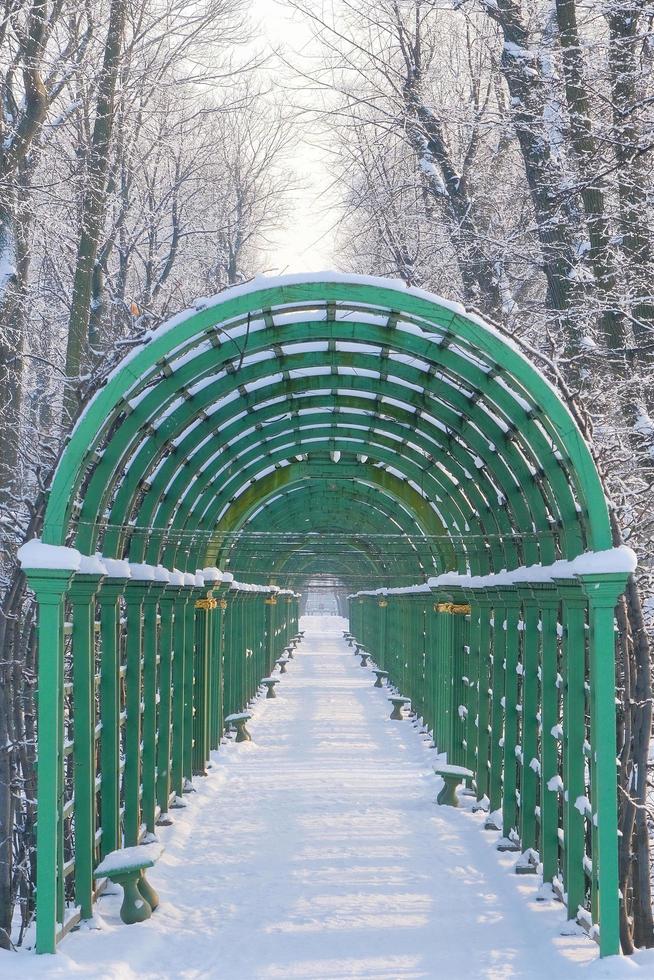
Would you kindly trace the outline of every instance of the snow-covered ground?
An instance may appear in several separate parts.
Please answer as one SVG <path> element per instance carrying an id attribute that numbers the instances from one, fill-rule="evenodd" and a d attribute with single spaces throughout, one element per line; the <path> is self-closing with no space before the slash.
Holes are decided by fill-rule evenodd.
<path id="1" fill-rule="evenodd" d="M 125 926 L 118 920 L 119 895 L 104 896 L 98 903 L 98 930 L 77 931 L 64 939 L 56 957 L 37 957 L 29 951 L 0 954 L 0 978 L 110 978 L 114 980 L 294 978 L 398 978 L 488 978 L 646 978 L 654 975 L 654 954 L 598 961 L 596 946 L 582 934 L 569 935 L 561 904 L 536 901 L 537 881 L 512 873 L 515 856 L 498 854 L 493 845 L 498 835 L 483 831 L 479 814 L 434 805 L 440 782 L 433 774 L 434 752 L 411 722 L 390 722 L 386 691 L 372 688 L 373 677 L 340 638 L 344 620 L 308 616 L 303 622 L 307 637 L 277 688 L 277 700 L 258 700 L 250 725 L 253 743 L 227 744 L 215 756 L 209 778 L 195 780 L 197 791 L 175 815 L 175 826 L 159 831 L 166 851 L 149 878 L 160 894 L 161 907 L 146 924 Z"/>

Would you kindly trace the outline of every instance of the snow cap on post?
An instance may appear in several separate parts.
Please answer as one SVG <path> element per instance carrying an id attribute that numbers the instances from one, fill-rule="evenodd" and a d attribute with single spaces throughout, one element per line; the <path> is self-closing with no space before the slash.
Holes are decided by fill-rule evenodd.
<path id="1" fill-rule="evenodd" d="M 171 575 L 170 571 L 160 564 L 159 564 L 154 568 L 155 580 L 156 581 L 163 584 L 169 584 L 171 580 Z"/>
<path id="2" fill-rule="evenodd" d="M 178 569 L 174 568 L 170 575 L 170 583 L 171 585 L 179 587 L 184 585 L 184 574 L 180 571 Z"/>
<path id="3" fill-rule="evenodd" d="M 202 588 L 205 584 L 205 580 L 203 574 L 201 570 L 197 569 L 195 573 L 195 583 L 196 587 Z"/>
<path id="4" fill-rule="evenodd" d="M 78 572 L 78 574 L 83 574 L 105 576 L 108 574 L 106 565 L 101 559 L 98 553 L 93 556 L 82 555 Z"/>
<path id="5" fill-rule="evenodd" d="M 155 581 L 155 571 L 154 567 L 146 563 L 130 563 L 131 578 L 136 581 Z"/>
<path id="6" fill-rule="evenodd" d="M 188 572 L 183 573 L 184 581 L 184 585 L 187 587 L 195 587 L 195 576 Z"/>
<path id="7" fill-rule="evenodd" d="M 60 546 L 44 544 L 40 538 L 33 538 L 18 549 L 17 556 L 21 564 L 21 569 L 59 569 L 77 572 L 80 567 L 82 555 L 76 549 Z"/>
<path id="8" fill-rule="evenodd" d="M 100 556 L 107 571 L 107 575 L 112 578 L 123 578 L 127 579 L 131 578 L 131 574 L 130 565 L 128 561 L 122 559 L 108 558 L 104 556 Z"/>
<path id="9" fill-rule="evenodd" d="M 205 567 L 202 571 L 205 583 L 218 583 L 223 581 L 223 574 L 215 567 Z"/>

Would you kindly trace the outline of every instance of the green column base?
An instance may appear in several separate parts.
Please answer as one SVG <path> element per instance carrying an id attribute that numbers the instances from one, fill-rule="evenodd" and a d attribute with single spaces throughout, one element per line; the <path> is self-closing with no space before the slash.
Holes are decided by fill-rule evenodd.
<path id="1" fill-rule="evenodd" d="M 239 720 L 235 722 L 237 731 L 236 735 L 235 742 L 238 743 L 246 741 L 252 741 L 251 736 L 247 729 L 245 720 Z"/>
<path id="2" fill-rule="evenodd" d="M 440 772 L 439 774 L 444 781 L 444 785 L 438 794 L 436 802 L 440 805 L 446 805 L 454 807 L 458 807 L 459 803 L 456 791 L 462 781 L 463 777 L 459 775 L 447 774 Z"/>
<path id="3" fill-rule="evenodd" d="M 142 897 L 148 904 L 153 912 L 160 904 L 158 894 L 146 877 L 145 871 L 142 871 L 137 883 L 138 890 Z"/>
<path id="4" fill-rule="evenodd" d="M 123 900 L 120 911 L 121 920 L 126 924 L 135 924 L 149 919 L 152 914 L 152 908 L 139 889 L 141 873 L 140 868 L 127 872 L 114 874 L 109 876 L 112 881 L 123 886 Z"/>

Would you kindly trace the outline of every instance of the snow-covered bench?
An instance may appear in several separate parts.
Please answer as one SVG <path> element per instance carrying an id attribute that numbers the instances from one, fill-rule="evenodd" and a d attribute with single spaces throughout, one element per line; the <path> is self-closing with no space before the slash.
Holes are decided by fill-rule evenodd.
<path id="1" fill-rule="evenodd" d="M 252 716 L 250 712 L 242 712 L 238 713 L 232 713 L 225 718 L 225 724 L 232 725 L 236 728 L 236 735 L 235 742 L 238 743 L 246 741 L 252 741 L 251 736 L 246 727 L 246 723 Z"/>
<path id="2" fill-rule="evenodd" d="M 367 667 L 371 654 L 361 647 L 358 649 L 358 653 L 361 657 L 361 667 Z"/>
<path id="3" fill-rule="evenodd" d="M 456 790 L 464 779 L 471 779 L 474 775 L 472 771 L 467 768 L 453 765 L 443 764 L 434 769 L 435 773 L 443 779 L 444 784 L 437 796 L 437 803 L 441 805 L 447 805 L 455 807 L 459 806 Z"/>
<path id="4" fill-rule="evenodd" d="M 410 703 L 410 698 L 398 695 L 394 695 L 387 699 L 393 704 L 393 710 L 390 716 L 390 720 L 404 720 L 404 717 L 402 713 L 402 708 Z"/>
<path id="5" fill-rule="evenodd" d="M 276 665 L 279 666 L 280 674 L 286 673 L 286 667 L 290 659 L 286 656 L 282 656 L 275 661 Z"/>
<path id="6" fill-rule="evenodd" d="M 95 878 L 108 878 L 113 882 L 121 885 L 123 889 L 123 900 L 120 911 L 121 920 L 128 925 L 147 920 L 158 906 L 159 900 L 157 893 L 145 877 L 145 870 L 153 867 L 163 852 L 163 846 L 156 842 L 146 844 L 118 849 L 107 854 L 96 868 L 94 874 Z"/>
<path id="7" fill-rule="evenodd" d="M 267 677 L 262 679 L 261 683 L 266 687 L 266 699 L 271 699 L 277 697 L 274 689 L 275 685 L 279 683 L 279 677 Z"/>
<path id="8" fill-rule="evenodd" d="M 388 671 L 381 669 L 377 668 L 373 668 L 373 672 L 376 676 L 376 680 L 373 686 L 379 688 L 383 687 L 383 682 L 388 676 Z"/>

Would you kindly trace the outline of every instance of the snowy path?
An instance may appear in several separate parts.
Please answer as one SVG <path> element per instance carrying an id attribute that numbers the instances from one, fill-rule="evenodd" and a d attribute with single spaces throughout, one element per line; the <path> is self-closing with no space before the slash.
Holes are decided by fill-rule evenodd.
<path id="1" fill-rule="evenodd" d="M 0 977 L 92 977 L 131 980 L 186 978 L 312 978 L 452 978 L 643 977 L 654 975 L 654 959 L 598 961 L 595 946 L 583 936 L 560 936 L 565 921 L 560 904 L 535 902 L 535 880 L 515 877 L 510 868 L 516 856 L 500 856 L 493 848 L 494 835 L 482 832 L 478 815 L 435 806 L 434 753 L 410 722 L 390 722 L 386 691 L 372 688 L 373 678 L 341 640 L 342 620 L 311 618 L 304 620 L 307 636 L 273 700 L 258 701 L 250 727 L 254 743 L 224 746 L 185 811 L 176 811 L 176 826 L 160 830 L 167 852 L 150 876 L 163 903 L 151 920 L 139 926 L 122 926 L 117 896 L 104 897 L 98 902 L 101 930 L 75 932 L 64 940 L 56 957 L 37 958 L 28 951 L 0 956 Z"/>

